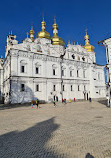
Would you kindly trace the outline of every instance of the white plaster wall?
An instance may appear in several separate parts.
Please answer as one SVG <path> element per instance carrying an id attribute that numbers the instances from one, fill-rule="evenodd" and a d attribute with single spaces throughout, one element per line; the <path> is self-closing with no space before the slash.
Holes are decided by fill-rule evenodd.
<path id="1" fill-rule="evenodd" d="M 52 50 L 52 53 L 48 54 L 47 51 L 47 46 L 41 44 L 41 49 L 45 51 L 41 52 L 23 51 L 28 49 L 24 48 L 27 46 L 27 42 L 25 42 L 19 47 L 24 50 L 11 49 L 11 72 L 12 78 L 11 91 L 12 91 L 11 95 L 11 99 L 12 103 L 28 102 L 32 100 L 33 99 L 37 99 L 48 101 L 52 100 L 54 95 L 58 96 L 58 99 L 61 100 L 61 75 L 60 58 L 60 54 L 63 54 L 64 49 L 60 49 L 63 47 L 55 47 L 50 45 L 50 50 Z M 89 60 L 89 54 L 80 46 L 74 46 L 73 51 L 76 51 L 76 56 L 80 55 L 80 61 L 77 60 L 79 59 L 72 60 L 71 56 L 68 57 L 67 52 L 63 61 L 62 66 L 65 67 L 65 76 L 62 77 L 63 81 L 63 85 L 65 85 L 65 90 L 63 93 L 63 98 L 66 98 L 67 100 L 76 98 L 77 99 L 84 99 L 84 92 L 90 96 L 88 97 L 96 98 L 100 97 L 104 97 L 104 87 L 105 83 L 104 78 L 104 73 L 103 68 L 100 67 L 100 66 L 93 68 L 94 64 L 87 63 L 86 59 L 84 63 L 82 60 L 82 57 L 85 56 L 85 58 Z M 4 74 L 6 80 L 10 73 L 9 57 L 8 55 L 4 66 Z M 37 62 L 40 66 L 40 74 L 36 74 L 35 71 L 35 65 Z M 21 61 L 25 61 L 25 73 L 21 73 Z M 96 76 L 96 80 L 92 79 L 99 71 L 101 75 L 101 80 L 98 81 Z M 20 86 L 23 82 L 24 83 L 26 87 L 25 92 L 21 92 L 20 90 Z M 5 80 L 5 85 L 4 89 L 5 93 L 9 92 L 10 88 L 9 88 L 7 83 Z M 96 90 L 98 90 L 94 87 L 98 86 L 98 84 L 101 90 L 101 94 L 99 95 L 96 94 Z M 56 67 L 56 75 L 53 75 L 53 65 L 57 66 Z M 39 88 L 40 88 L 39 92 L 36 91 L 36 85 L 39 84 Z M 70 68 L 72 68 L 73 75 L 71 78 L 70 73 Z M 53 85 L 56 85 L 56 90 L 54 93 L 53 89 Z M 77 70 L 79 70 L 79 77 L 77 77 Z M 83 72 L 85 69 L 85 79 L 83 76 Z M 31 45 L 31 49 L 37 45 L 34 43 L 33 47 Z M 71 84 L 73 87 L 73 91 L 71 91 Z M 78 92 L 78 85 L 80 86 L 80 90 Z M 86 86 L 86 90 L 84 91 L 84 86 L 85 84 Z M 8 71 L 7 69 L 7 65 L 9 66 Z M 95 73 L 93 71 L 94 68 Z M 32 43 L 29 44 L 32 45 Z M 35 47 L 34 50 L 35 51 Z"/>

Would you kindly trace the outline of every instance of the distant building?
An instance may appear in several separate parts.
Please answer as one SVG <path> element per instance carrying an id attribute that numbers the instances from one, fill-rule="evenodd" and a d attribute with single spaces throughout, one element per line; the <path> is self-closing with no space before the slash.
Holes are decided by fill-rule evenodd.
<path id="1" fill-rule="evenodd" d="M 4 61 L 2 56 L 1 55 L 0 62 L 0 100 L 3 100 L 3 65 Z"/>
<path id="2" fill-rule="evenodd" d="M 110 107 L 111 105 L 111 38 L 107 38 L 109 39 L 106 39 L 98 42 L 101 43 L 106 47 L 106 54 L 107 62 L 106 66 L 107 74 L 107 84 L 106 85 L 107 89 L 106 87 L 107 93 L 106 95 L 107 99 L 107 106 Z"/>
<path id="3" fill-rule="evenodd" d="M 56 99 L 60 101 L 65 98 L 68 100 L 71 99 L 83 99 L 88 100 L 89 97 L 94 98 L 102 98 L 106 96 L 105 91 L 105 85 L 104 66 L 96 64 L 96 59 L 94 50 L 94 46 L 89 44 L 89 37 L 86 31 L 85 40 L 85 47 L 78 44 L 72 44 L 68 43 L 67 47 L 65 48 L 65 44 L 63 39 L 58 36 L 58 26 L 55 21 L 53 25 L 53 37 L 51 38 L 49 33 L 46 30 L 46 24 L 43 18 L 41 25 L 42 30 L 38 33 L 37 38 L 34 38 L 34 31 L 31 27 L 30 34 L 30 39 L 28 36 L 23 42 L 19 44 L 14 35 L 10 34 L 7 37 L 7 42 L 5 55 L 4 64 L 2 64 L 0 69 L 1 73 L 1 95 L 4 99 L 5 103 L 20 103 L 29 102 L 33 99 L 34 100 L 38 98 L 39 100 L 50 101 Z"/>

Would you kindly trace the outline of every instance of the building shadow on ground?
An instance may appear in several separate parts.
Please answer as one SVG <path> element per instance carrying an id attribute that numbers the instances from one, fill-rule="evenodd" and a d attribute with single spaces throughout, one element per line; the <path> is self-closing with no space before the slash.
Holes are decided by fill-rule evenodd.
<path id="1" fill-rule="evenodd" d="M 106 106 L 107 106 L 107 99 L 103 100 L 99 100 L 98 102 Z"/>
<path id="2" fill-rule="evenodd" d="M 87 153 L 85 157 L 86 158 L 95 158 L 89 153 Z"/>
<path id="3" fill-rule="evenodd" d="M 18 131 L 14 131 L 4 134 L 0 136 L 0 157 L 3 158 L 8 158 L 6 157 L 14 158 L 18 157 L 23 158 L 56 158 L 63 157 L 63 156 L 58 154 L 55 152 L 54 151 L 54 146 L 52 146 L 49 148 L 46 147 L 47 142 L 51 139 L 51 136 L 53 132 L 59 128 L 59 125 L 54 123 L 54 117 L 50 119 L 39 123 L 32 127 L 27 129 L 24 131 L 20 132 Z"/>

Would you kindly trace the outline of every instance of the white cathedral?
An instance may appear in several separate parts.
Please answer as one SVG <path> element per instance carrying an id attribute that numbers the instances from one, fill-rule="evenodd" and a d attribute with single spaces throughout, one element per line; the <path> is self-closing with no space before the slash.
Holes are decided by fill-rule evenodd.
<path id="1" fill-rule="evenodd" d="M 1 58 L 0 61 L 0 95 L 1 99 L 3 99 L 5 103 L 23 103 L 38 99 L 42 101 L 49 102 L 55 99 L 62 102 L 62 98 L 67 100 L 72 99 L 70 100 L 77 99 L 88 100 L 89 97 L 94 98 L 101 98 L 106 97 L 105 77 L 104 72 L 104 66 L 96 64 L 95 52 L 94 51 L 94 46 L 89 44 L 89 37 L 86 31 L 85 40 L 85 46 L 82 46 L 77 43 L 77 45 L 68 43 L 67 47 L 66 47 L 63 39 L 58 36 L 58 26 L 55 21 L 53 25 L 53 37 L 51 38 L 49 33 L 46 30 L 46 24 L 44 20 L 41 23 L 41 28 L 42 30 L 38 33 L 37 38 L 34 38 L 34 31 L 31 27 L 30 34 L 30 38 L 28 37 L 21 43 L 19 45 L 17 39 L 16 41 L 16 36 L 12 35 L 12 33 L 7 36 L 7 42 L 5 55 L 5 59 Z"/>

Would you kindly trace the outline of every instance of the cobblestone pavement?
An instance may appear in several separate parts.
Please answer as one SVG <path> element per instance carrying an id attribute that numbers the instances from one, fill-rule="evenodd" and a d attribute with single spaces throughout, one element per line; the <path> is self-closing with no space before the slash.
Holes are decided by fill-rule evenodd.
<path id="1" fill-rule="evenodd" d="M 87 102 L 83 102 L 69 103 L 63 106 L 60 102 L 56 108 L 51 104 L 40 105 L 41 108 L 38 109 L 29 107 L 19 107 L 10 109 L 0 110 L 0 158 L 60 158 L 111 158 L 111 108 L 106 108 L 105 105 L 99 103 L 95 101 L 91 103 Z"/>

